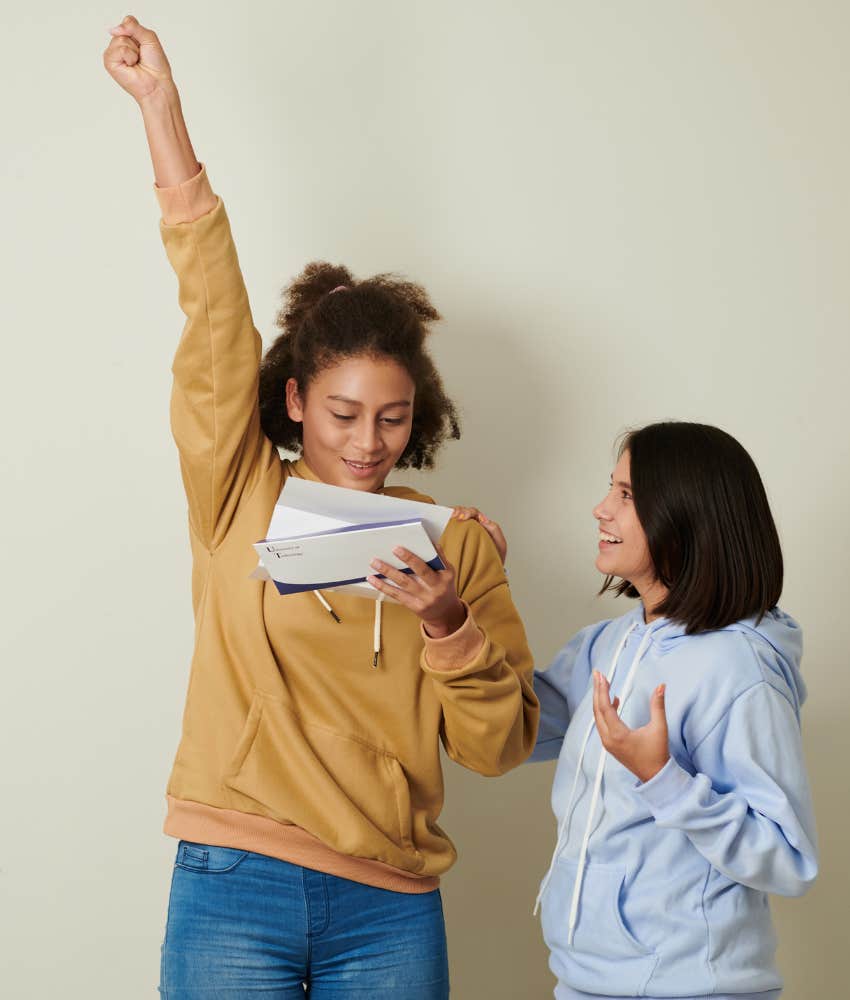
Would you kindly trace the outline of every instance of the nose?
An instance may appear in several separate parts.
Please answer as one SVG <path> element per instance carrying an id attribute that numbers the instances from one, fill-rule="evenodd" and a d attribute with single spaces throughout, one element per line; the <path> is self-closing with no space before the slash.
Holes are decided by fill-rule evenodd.
<path id="1" fill-rule="evenodd" d="M 607 521 L 612 519 L 612 515 L 608 512 L 606 507 L 607 497 L 595 506 L 592 511 L 593 517 L 598 521 Z"/>
<path id="2" fill-rule="evenodd" d="M 357 422 L 353 443 L 360 453 L 363 458 L 370 458 L 381 450 L 381 439 L 379 429 L 374 421 L 367 419 Z"/>

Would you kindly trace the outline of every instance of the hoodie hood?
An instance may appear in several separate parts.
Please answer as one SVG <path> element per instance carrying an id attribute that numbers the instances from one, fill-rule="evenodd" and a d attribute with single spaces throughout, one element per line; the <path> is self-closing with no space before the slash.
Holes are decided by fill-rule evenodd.
<path id="1" fill-rule="evenodd" d="M 753 617 L 734 622 L 724 628 L 698 634 L 705 637 L 722 633 L 740 633 L 748 639 L 768 681 L 791 701 L 798 715 L 807 695 L 807 689 L 801 673 L 802 645 L 802 630 L 797 621 L 776 606 L 759 621 Z M 634 624 L 634 635 L 641 636 L 647 629 L 652 635 L 652 643 L 661 655 L 676 649 L 690 637 L 686 635 L 685 625 L 665 618 L 657 619 L 647 625 L 644 620 L 644 605 L 640 603 L 623 618 Z"/>

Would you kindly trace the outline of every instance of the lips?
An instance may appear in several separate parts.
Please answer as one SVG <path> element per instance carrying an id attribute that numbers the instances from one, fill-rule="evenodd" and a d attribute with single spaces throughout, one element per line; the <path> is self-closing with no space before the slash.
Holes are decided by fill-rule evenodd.
<path id="1" fill-rule="evenodd" d="M 599 529 L 599 539 L 601 543 L 612 544 L 618 544 L 622 543 L 622 539 L 610 533 Z"/>
<path id="2" fill-rule="evenodd" d="M 342 460 L 349 472 L 354 476 L 360 478 L 367 477 L 373 474 L 382 465 L 382 461 L 364 462 L 358 462 L 343 458 Z"/>

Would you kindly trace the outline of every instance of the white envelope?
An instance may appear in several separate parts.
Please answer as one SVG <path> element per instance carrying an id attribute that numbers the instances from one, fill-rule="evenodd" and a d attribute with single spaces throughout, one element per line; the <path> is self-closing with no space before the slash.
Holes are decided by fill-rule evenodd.
<path id="1" fill-rule="evenodd" d="M 401 544 L 438 570 L 443 566 L 420 520 L 365 526 L 355 525 L 322 533 L 287 539 L 257 543 L 255 549 L 281 594 L 298 593 L 309 590 L 328 590 L 362 581 L 376 571 L 369 564 L 376 557 L 399 570 L 409 572 L 405 564 L 393 554 L 392 549 Z"/>
<path id="2" fill-rule="evenodd" d="M 286 482 L 273 512 L 266 539 L 255 545 L 262 562 L 251 576 L 261 579 L 273 579 L 278 587 L 292 585 L 294 581 L 280 579 L 285 573 L 279 566 L 283 562 L 300 563 L 302 589 L 324 589 L 377 599 L 380 593 L 367 583 L 343 583 L 332 587 L 319 584 L 361 578 L 370 572 L 369 559 L 359 564 L 357 572 L 349 574 L 355 560 L 354 547 L 360 544 L 381 544 L 371 554 L 399 568 L 404 567 L 391 553 L 393 546 L 402 545 L 431 562 L 436 556 L 433 546 L 438 542 L 451 516 L 451 508 L 421 502 L 348 489 L 291 477 Z M 302 555 L 288 559 L 276 558 L 262 548 L 295 537 L 335 531 L 355 525 L 376 525 L 389 523 L 392 528 L 370 542 L 361 531 L 359 540 L 345 539 L 346 531 L 328 536 L 329 542 L 310 543 L 311 559 L 322 550 L 322 561 L 311 566 Z M 398 522 L 420 522 L 418 531 L 400 526 Z M 307 587 L 308 580 L 316 581 L 315 587 Z"/>

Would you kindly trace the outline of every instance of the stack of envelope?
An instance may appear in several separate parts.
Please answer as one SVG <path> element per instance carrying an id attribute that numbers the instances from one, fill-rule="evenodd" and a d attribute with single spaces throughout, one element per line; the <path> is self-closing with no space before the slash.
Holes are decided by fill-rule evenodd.
<path id="1" fill-rule="evenodd" d="M 392 552 L 395 547 L 401 546 L 414 553 L 436 570 L 444 568 L 435 549 L 451 515 L 451 508 L 328 485 L 292 477 L 287 480 L 274 509 L 266 539 L 253 544 L 261 562 L 252 576 L 261 579 L 271 579 L 282 595 L 314 590 L 333 590 L 376 599 L 380 593 L 365 582 L 366 576 L 375 574 L 369 563 L 376 557 L 402 571 L 411 572 Z"/>

